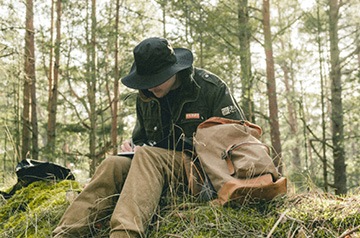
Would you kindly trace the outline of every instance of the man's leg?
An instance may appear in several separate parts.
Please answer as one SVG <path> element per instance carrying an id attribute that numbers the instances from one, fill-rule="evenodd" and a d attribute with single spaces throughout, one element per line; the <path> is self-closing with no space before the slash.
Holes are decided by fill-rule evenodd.
<path id="1" fill-rule="evenodd" d="M 168 184 L 172 186 L 176 185 L 179 181 L 183 179 L 182 159 L 185 154 L 181 152 L 176 152 L 154 147 L 145 146 L 138 149 L 135 154 L 129 172 L 119 199 L 117 203 L 111 219 L 111 238 L 130 237 L 138 237 L 143 236 L 148 225 L 158 205 L 164 186 Z"/>
<path id="2" fill-rule="evenodd" d="M 53 233 L 54 237 L 79 237 L 83 237 L 87 234 L 90 234 L 95 221 L 99 221 L 107 215 L 112 213 L 114 207 L 125 180 L 131 164 L 131 159 L 124 157 L 112 156 L 107 158 L 100 164 L 90 182 L 67 209 Z"/>

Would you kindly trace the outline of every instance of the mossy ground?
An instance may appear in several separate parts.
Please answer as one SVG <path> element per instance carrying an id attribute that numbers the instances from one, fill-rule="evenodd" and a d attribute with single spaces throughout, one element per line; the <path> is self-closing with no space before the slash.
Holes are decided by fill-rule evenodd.
<path id="1" fill-rule="evenodd" d="M 268 202 L 253 202 L 246 205 L 234 207 L 227 206 L 223 207 L 210 203 L 195 203 L 189 198 L 173 199 L 164 206 L 159 211 L 148 232 L 148 237 L 192 237 L 196 238 L 205 237 L 294 237 L 344 237 L 349 238 L 360 237 L 360 192 L 343 197 L 337 197 L 315 192 L 289 195 Z M 69 203 L 66 197 L 67 190 L 79 190 L 79 184 L 74 181 L 64 181 L 60 182 L 36 182 L 20 190 L 10 199 L 2 203 L 0 211 L 0 237 L 51 237 L 51 231 L 54 229 Z M 99 233 L 99 237 L 106 237 L 109 231 L 109 227 L 104 227 Z"/>
<path id="2" fill-rule="evenodd" d="M 66 199 L 66 192 L 69 190 L 74 190 L 79 189 L 79 185 L 76 181 L 65 180 L 60 182 L 49 181 L 35 182 L 31 184 L 27 187 L 17 191 L 10 199 L 2 201 L 0 216 L 0 237 L 23 237 L 46 238 L 51 237 L 51 232 L 57 224 L 69 203 Z"/>
<path id="3" fill-rule="evenodd" d="M 350 196 L 341 198 L 323 194 L 311 193 L 303 193 L 305 194 L 291 195 L 280 197 L 270 202 L 265 202 L 249 203 L 246 205 L 234 207 L 221 207 L 217 205 L 207 204 L 197 204 L 190 208 L 184 205 L 180 205 L 174 208 L 170 208 L 165 211 L 159 222 L 158 226 L 152 232 L 150 237 L 242 237 L 277 237 L 281 238 L 286 237 L 322 237 L 326 238 L 333 237 L 345 237 L 350 238 L 360 237 L 360 194 L 354 194 Z"/>

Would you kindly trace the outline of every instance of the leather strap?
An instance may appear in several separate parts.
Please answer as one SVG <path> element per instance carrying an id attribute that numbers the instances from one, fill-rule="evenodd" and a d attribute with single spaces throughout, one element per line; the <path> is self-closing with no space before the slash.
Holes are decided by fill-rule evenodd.
<path id="1" fill-rule="evenodd" d="M 230 145 L 222 154 L 222 159 L 224 159 L 226 161 L 230 175 L 234 175 L 235 173 L 235 168 L 233 163 L 231 159 L 231 155 L 232 151 L 236 145 L 234 144 L 235 145 Z"/>

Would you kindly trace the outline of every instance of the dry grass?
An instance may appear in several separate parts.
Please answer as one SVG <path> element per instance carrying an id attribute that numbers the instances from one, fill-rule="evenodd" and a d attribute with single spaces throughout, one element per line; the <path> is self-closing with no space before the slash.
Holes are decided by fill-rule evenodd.
<path id="1" fill-rule="evenodd" d="M 305 193 L 279 198 L 270 202 L 266 202 L 250 203 L 244 206 L 230 207 L 221 207 L 209 204 L 195 205 L 191 208 L 180 206 L 168 209 L 160 220 L 158 226 L 152 232 L 150 237 L 282 237 L 352 237 L 360 237 L 360 194 L 354 194 L 345 198 L 341 198 L 314 193 Z"/>
<path id="2" fill-rule="evenodd" d="M 222 207 L 209 203 L 193 203 L 191 197 L 172 199 L 161 208 L 152 223 L 148 232 L 148 237 L 213 237 L 288 237 L 332 237 L 351 238 L 360 237 L 360 191 L 341 198 L 317 192 L 308 193 L 296 194 L 278 198 L 270 202 L 252 202 L 245 205 L 233 207 Z M 2 202 L 0 213 L 0 237 L 51 237 L 51 232 L 55 227 L 69 203 L 66 199 L 66 190 L 79 189 L 79 184 L 73 181 L 64 181 L 59 183 L 49 182 L 37 182 L 19 191 L 11 199 Z M 108 235 L 109 227 L 104 227 L 99 233 L 99 237 Z"/>

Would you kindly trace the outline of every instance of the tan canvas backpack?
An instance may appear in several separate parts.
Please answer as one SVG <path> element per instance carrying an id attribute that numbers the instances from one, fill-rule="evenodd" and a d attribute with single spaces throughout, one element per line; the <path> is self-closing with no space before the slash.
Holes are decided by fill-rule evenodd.
<path id="1" fill-rule="evenodd" d="M 198 127 L 194 139 L 195 150 L 197 157 L 193 163 L 199 163 L 193 169 L 193 174 L 201 176 L 201 172 L 205 172 L 217 194 L 217 201 L 221 204 L 225 204 L 232 201 L 243 202 L 247 200 L 256 198 L 269 200 L 280 194 L 285 194 L 287 189 L 286 179 L 279 174 L 270 155 L 269 148 L 260 141 L 262 131 L 260 127 L 247 121 L 240 121 L 217 117 L 213 117 L 202 123 Z M 199 180 L 199 176 L 193 176 L 193 180 L 191 186 L 194 193 L 199 193 L 201 188 L 200 184 L 204 182 L 204 178 Z"/>

